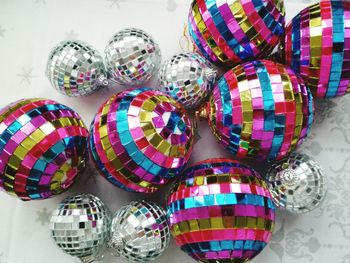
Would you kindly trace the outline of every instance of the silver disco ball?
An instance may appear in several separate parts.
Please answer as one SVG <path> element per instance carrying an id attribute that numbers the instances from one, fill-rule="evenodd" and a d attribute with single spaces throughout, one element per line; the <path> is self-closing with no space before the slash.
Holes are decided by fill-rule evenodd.
<path id="1" fill-rule="evenodd" d="M 181 53 L 174 56 L 170 59 L 164 62 L 161 67 L 158 78 L 159 84 L 159 89 L 172 97 L 187 109 L 194 109 L 198 107 L 209 94 L 213 87 L 217 73 L 214 67 L 207 62 L 203 57 L 196 53 L 192 52 Z"/>
<path id="2" fill-rule="evenodd" d="M 325 197 L 327 188 L 326 185 L 326 179 L 323 170 L 318 163 L 306 155 L 294 153 L 289 157 L 277 162 L 270 167 L 267 172 L 266 177 L 273 200 L 277 207 L 288 211 L 292 213 L 303 213 L 311 211 L 319 205 Z"/>
<path id="3" fill-rule="evenodd" d="M 46 74 L 53 87 L 61 93 L 68 96 L 73 97 L 88 95 L 99 89 L 100 87 L 108 85 L 106 69 L 101 56 L 98 51 L 97 51 L 86 43 L 79 41 L 63 41 L 52 50 L 47 61 Z"/>
<path id="4" fill-rule="evenodd" d="M 151 36 L 142 30 L 134 28 L 129 28 L 118 32 L 109 42 L 105 49 L 105 57 L 109 78 L 113 81 L 122 85 L 139 86 L 148 81 L 159 69 L 161 61 L 161 52 L 159 46 Z"/>
<path id="5" fill-rule="evenodd" d="M 106 207 L 99 198 L 89 194 L 80 194 L 75 196 L 66 198 L 53 212 L 51 217 L 50 224 L 51 235 L 56 245 L 66 253 L 70 255 L 78 257 L 84 262 L 94 262 L 98 256 L 99 257 L 109 237 L 110 225 L 110 215 Z"/>
<path id="6" fill-rule="evenodd" d="M 110 246 L 114 255 L 123 257 L 132 262 L 148 262 L 157 258 L 167 249 L 170 241 L 170 232 L 165 211 L 154 203 L 149 203 L 145 201 L 135 201 L 117 211 L 112 221 Z"/>

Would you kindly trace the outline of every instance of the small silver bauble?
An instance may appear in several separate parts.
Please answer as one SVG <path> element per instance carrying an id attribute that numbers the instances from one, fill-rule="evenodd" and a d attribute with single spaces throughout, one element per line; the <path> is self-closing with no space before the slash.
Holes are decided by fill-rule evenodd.
<path id="1" fill-rule="evenodd" d="M 53 211 L 50 222 L 51 235 L 56 244 L 60 248 L 66 253 L 73 256 L 79 257 L 83 262 L 88 263 L 93 262 L 99 258 L 105 247 L 106 243 L 109 238 L 110 224 L 111 220 L 110 215 L 106 207 L 99 198 L 89 194 L 80 194 L 73 197 L 69 197 L 62 201 L 57 208 Z"/>
<path id="2" fill-rule="evenodd" d="M 214 84 L 217 72 L 203 57 L 196 53 L 192 52 L 186 53 L 179 53 L 163 63 L 158 76 L 160 90 L 171 96 L 180 103 L 187 109 L 196 109 L 210 93 Z"/>
<path id="3" fill-rule="evenodd" d="M 169 244 L 170 240 L 170 232 L 165 211 L 154 203 L 149 203 L 145 201 L 134 201 L 119 210 L 115 215 L 112 222 L 111 233 L 111 239 L 109 243 L 109 246 L 115 256 L 121 256 L 132 262 L 148 262 L 157 258 L 165 251 Z"/>
<path id="4" fill-rule="evenodd" d="M 273 200 L 277 207 L 288 211 L 292 213 L 303 213 L 311 211 L 321 203 L 326 194 L 326 179 L 323 171 L 319 164 L 306 155 L 294 153 L 289 157 L 277 162 L 270 167 L 267 172 L 266 177 Z"/>
<path id="5" fill-rule="evenodd" d="M 151 36 L 142 30 L 133 28 L 129 28 L 118 32 L 115 36 L 113 36 L 105 49 L 105 57 L 109 78 L 119 84 L 133 86 L 140 86 L 146 82 L 158 71 L 161 61 L 161 52 L 159 46 Z"/>
<path id="6" fill-rule="evenodd" d="M 61 93 L 68 96 L 72 97 L 88 95 L 99 89 L 100 87 L 108 85 L 106 69 L 101 56 L 98 51 L 97 51 L 86 43 L 79 41 L 63 41 L 51 51 L 47 64 L 46 74 L 53 87 Z"/>

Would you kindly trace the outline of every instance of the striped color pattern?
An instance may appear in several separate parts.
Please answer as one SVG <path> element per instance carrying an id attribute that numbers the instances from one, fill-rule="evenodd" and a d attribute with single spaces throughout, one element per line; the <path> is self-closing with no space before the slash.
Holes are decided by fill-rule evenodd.
<path id="1" fill-rule="evenodd" d="M 112 96 L 101 106 L 91 126 L 90 145 L 91 154 L 100 173 L 111 183 L 127 191 L 151 193 L 155 191 L 173 177 L 178 175 L 187 162 L 192 152 L 193 140 L 193 131 L 190 120 L 182 106 L 169 96 L 159 91 L 148 88 L 137 88 L 135 89 L 128 89 Z"/>
<path id="2" fill-rule="evenodd" d="M 212 62 L 218 64 L 224 64 L 229 66 L 269 55 L 277 44 L 278 45 L 284 34 L 285 16 L 285 12 L 283 0 L 255 0 L 251 1 L 243 0 L 194 0 L 191 6 L 188 19 L 188 27 L 190 36 L 196 49 Z"/>
<path id="3" fill-rule="evenodd" d="M 201 116 L 208 118 L 209 124 L 218 141 L 227 149 L 239 158 L 255 158 L 265 161 L 271 161 L 285 157 L 293 151 L 308 135 L 313 122 L 314 106 L 312 97 L 302 80 L 289 68 L 271 61 L 262 60 L 244 63 L 230 70 L 219 80 L 208 103 L 202 107 Z"/>
<path id="4" fill-rule="evenodd" d="M 198 261 L 211 263 L 240 262 L 245 262 L 253 258 L 260 253 L 270 240 L 275 220 L 275 208 L 266 184 L 257 172 L 245 165 L 229 159 L 211 159 L 197 163 L 186 170 L 182 178 L 175 185 L 167 199 L 167 213 L 172 233 L 177 244 L 185 252 Z"/>
<path id="5" fill-rule="evenodd" d="M 286 64 L 290 65 L 297 73 L 301 75 L 307 85 L 315 97 L 320 98 L 331 98 L 344 95 L 350 92 L 350 2 L 346 1 L 324 0 L 319 3 L 309 6 L 296 15 L 291 22 L 287 25 L 285 39 L 283 54 Z"/>
<path id="6" fill-rule="evenodd" d="M 69 108 L 52 100 L 40 99 L 24 99 L 15 102 L 0 110 L 0 188 L 12 195 L 16 196 L 25 201 L 36 199 L 45 199 L 62 192 L 71 186 L 79 172 L 85 167 L 87 152 L 88 131 L 80 116 L 76 112 Z"/>

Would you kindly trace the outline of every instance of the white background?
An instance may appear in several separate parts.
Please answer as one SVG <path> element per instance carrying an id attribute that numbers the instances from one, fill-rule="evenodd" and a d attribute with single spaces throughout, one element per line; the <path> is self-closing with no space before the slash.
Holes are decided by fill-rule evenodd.
<path id="1" fill-rule="evenodd" d="M 100 91 L 92 96 L 81 98 L 67 98 L 53 90 L 44 74 L 47 57 L 52 47 L 63 39 L 79 39 L 89 43 L 102 52 L 109 38 L 120 29 L 131 26 L 141 28 L 153 35 L 160 45 L 164 59 L 180 51 L 179 43 L 190 4 L 190 0 L 71 0 L 0 0 L 0 107 L 21 98 L 34 97 L 45 97 L 57 100 L 77 110 L 88 126 L 98 108 L 117 88 Z M 279 217 L 275 235 L 271 243 L 254 262 L 276 263 L 281 262 L 324 262 L 350 263 L 350 161 L 350 96 L 317 103 L 318 113 L 316 123 L 309 140 L 305 142 L 301 150 L 317 159 L 326 170 L 329 181 L 329 195 L 321 207 L 309 214 L 301 216 L 295 216 L 278 213 Z M 79 178 L 78 182 L 67 193 L 49 200 L 24 203 L 0 192 L 0 263 L 48 263 L 78 262 L 78 259 L 66 255 L 56 248 L 50 238 L 48 224 L 50 212 L 65 196 L 80 192 L 88 192 L 101 196 L 112 212 L 132 200 L 142 198 L 143 196 L 124 192 L 110 184 L 91 170 Z M 191 162 L 197 161 L 212 157 L 230 156 L 218 146 L 205 123 L 201 123 L 199 131 L 200 138 L 195 146 Z M 194 262 L 173 244 L 157 262 Z M 285 0 L 289 19 L 313 1 Z M 155 195 L 146 197 L 164 205 L 166 189 Z M 103 262 L 125 262 L 108 257 Z"/>

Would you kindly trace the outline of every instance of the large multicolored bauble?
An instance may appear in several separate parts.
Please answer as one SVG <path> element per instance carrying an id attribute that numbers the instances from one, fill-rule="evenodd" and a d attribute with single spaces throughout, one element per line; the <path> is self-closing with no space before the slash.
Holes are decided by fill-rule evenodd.
<path id="1" fill-rule="evenodd" d="M 207 105 L 203 106 L 199 115 L 207 118 L 214 135 L 221 144 L 239 158 L 255 158 L 269 161 L 283 158 L 292 152 L 305 138 L 308 134 L 313 121 L 314 107 L 312 96 L 300 78 L 288 67 L 266 60 L 243 63 L 230 70 L 219 80 Z"/>
<path id="2" fill-rule="evenodd" d="M 273 200 L 277 207 L 288 211 L 292 213 L 305 213 L 314 209 L 319 205 L 320 205 L 326 195 L 327 188 L 325 175 L 323 170 L 318 163 L 306 155 L 294 153 L 291 156 L 275 163 L 269 168 L 266 174 L 266 178 Z"/>
<path id="3" fill-rule="evenodd" d="M 104 177 L 113 184 L 129 191 L 150 193 L 155 191 L 173 177 L 179 174 L 188 161 L 192 151 L 194 135 L 190 120 L 182 106 L 169 96 L 159 91 L 148 88 L 138 88 L 123 91 L 110 97 L 99 110 L 91 127 L 90 144 L 91 152 L 97 168 Z"/>
<path id="4" fill-rule="evenodd" d="M 67 254 L 80 258 L 83 263 L 91 263 L 100 258 L 103 251 L 103 249 L 109 237 L 111 220 L 109 212 L 105 205 L 98 197 L 88 194 L 79 194 L 73 197 L 69 197 L 62 201 L 52 213 L 50 223 L 51 236 L 58 247 Z"/>
<path id="5" fill-rule="evenodd" d="M 62 94 L 72 97 L 88 95 L 99 89 L 100 87 L 108 85 L 106 69 L 101 56 L 94 48 L 83 42 L 79 41 L 63 41 L 52 50 L 47 61 L 46 75 L 54 88 Z"/>
<path id="6" fill-rule="evenodd" d="M 350 1 L 328 0 L 324 0 L 307 8 L 302 11 L 287 25 L 284 46 L 284 55 L 285 63 L 291 66 L 296 72 L 300 74 L 316 98 L 330 98 L 343 95 L 350 92 L 350 65 L 349 61 L 350 57 Z"/>
<path id="7" fill-rule="evenodd" d="M 161 52 L 158 43 L 147 33 L 141 29 L 131 28 L 127 28 L 119 32 L 111 38 L 105 49 L 105 59 L 109 76 L 111 80 L 122 85 L 135 86 L 139 86 L 150 80 L 152 76 L 154 76 L 160 67 L 161 59 Z"/>
<path id="8" fill-rule="evenodd" d="M 177 244 L 184 251 L 197 261 L 209 263 L 244 262 L 252 259 L 261 252 L 270 240 L 274 226 L 275 218 L 275 208 L 266 184 L 256 171 L 236 161 L 228 159 L 210 159 L 198 163 L 186 170 L 180 181 L 176 183 L 168 198 L 168 205 L 167 212 L 171 230 Z"/>
<path id="9" fill-rule="evenodd" d="M 109 245 L 116 256 L 121 256 L 134 263 L 138 262 L 142 263 L 154 260 L 160 256 L 167 248 L 170 242 L 170 232 L 165 211 L 160 207 L 153 203 L 149 203 L 145 201 L 134 201 L 118 210 L 113 219 L 111 229 L 111 238 Z"/>
<path id="10" fill-rule="evenodd" d="M 61 193 L 72 185 L 76 176 L 85 166 L 87 154 L 88 131 L 80 116 L 74 111 L 66 106 L 52 100 L 40 99 L 24 99 L 12 103 L 0 110 L 0 188 L 12 195 L 24 200 L 41 199 L 45 199 Z"/>
<path id="11" fill-rule="evenodd" d="M 198 107 L 208 96 L 214 85 L 217 72 L 203 57 L 196 53 L 192 52 L 188 52 L 186 53 L 182 53 L 175 55 L 170 59 L 163 63 L 159 73 L 159 82 L 160 90 L 168 94 L 181 104 L 187 109 L 193 109 Z"/>
<path id="12" fill-rule="evenodd" d="M 214 63 L 224 64 L 229 66 L 251 60 L 268 56 L 280 41 L 284 34 L 285 17 L 284 0 L 193 0 L 189 14 L 188 25 L 189 33 L 195 48 L 209 60 Z"/>

